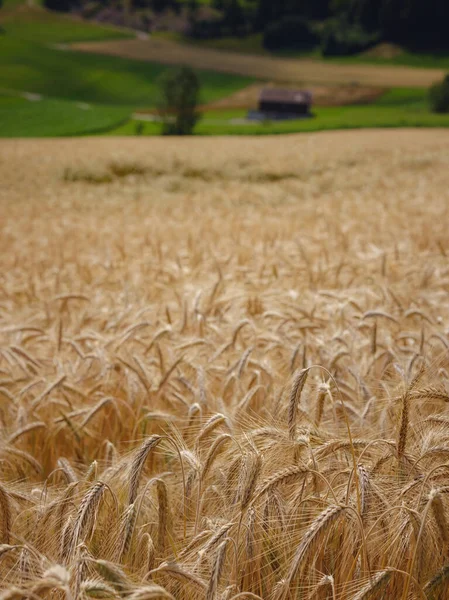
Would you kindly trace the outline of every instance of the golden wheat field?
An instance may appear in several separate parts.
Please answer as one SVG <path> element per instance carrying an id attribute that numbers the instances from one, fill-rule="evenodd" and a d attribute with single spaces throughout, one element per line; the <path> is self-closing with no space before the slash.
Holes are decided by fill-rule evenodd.
<path id="1" fill-rule="evenodd" d="M 0 599 L 244 599 L 288 600 L 445 599 L 449 582 L 449 227 L 449 134 L 445 131 L 405 130 L 326 133 L 273 138 L 13 140 L 0 142 L 0 425 Z"/>

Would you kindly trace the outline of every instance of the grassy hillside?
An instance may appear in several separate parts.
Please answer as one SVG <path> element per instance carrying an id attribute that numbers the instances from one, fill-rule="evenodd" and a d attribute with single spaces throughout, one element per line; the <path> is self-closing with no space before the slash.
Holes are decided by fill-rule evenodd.
<path id="1" fill-rule="evenodd" d="M 449 127 L 449 115 L 432 114 L 428 109 L 425 90 L 400 88 L 391 90 L 369 105 L 357 105 L 326 107 L 317 107 L 313 110 L 314 118 L 294 121 L 253 123 L 245 122 L 247 111 L 241 110 L 212 110 L 205 113 L 196 130 L 198 135 L 256 135 L 279 134 L 341 129 L 354 129 L 372 127 L 386 128 L 403 127 Z M 112 135 L 134 135 L 136 130 L 136 121 L 131 120 L 108 132 Z M 158 135 L 161 126 L 153 122 L 143 122 L 143 135 Z"/>
<path id="2" fill-rule="evenodd" d="M 157 80 L 166 67 L 148 62 L 98 55 L 83 54 L 68 50 L 51 48 L 43 45 L 24 41 L 12 36 L 0 36 L 0 87 L 23 91 L 35 92 L 59 98 L 137 107 L 154 106 L 158 93 Z M 204 102 L 210 102 L 232 93 L 250 83 L 251 79 L 236 76 L 203 71 L 198 71 L 202 85 Z"/>
<path id="3" fill-rule="evenodd" d="M 158 64 L 113 57 L 88 55 L 71 51 L 64 45 L 68 42 L 129 37 L 129 33 L 76 20 L 70 17 L 37 9 L 20 8 L 15 10 L 7 10 L 0 14 L 0 23 L 5 31 L 0 36 L 0 98 L 5 99 L 0 104 L 0 136 L 23 135 L 64 135 L 99 131 L 118 125 L 137 108 L 155 106 L 158 92 L 157 80 L 166 67 Z M 231 94 L 253 81 L 249 78 L 204 71 L 199 71 L 203 94 L 202 101 L 209 102 Z M 23 98 L 12 103 L 9 97 L 26 93 L 41 94 L 44 100 L 27 103 Z M 89 112 L 80 112 L 78 102 L 93 104 Z"/>
<path id="4" fill-rule="evenodd" d="M 26 5 L 28 4 L 27 0 L 3 0 L 3 6 L 6 8 L 14 8 L 20 6 Z M 32 4 L 37 7 L 41 6 L 43 4 L 43 0 L 33 0 Z"/>
<path id="5" fill-rule="evenodd" d="M 0 131 L 2 137 L 17 137 L 68 136 L 99 133 L 115 128 L 128 120 L 130 111 L 124 107 L 117 107 L 85 104 L 52 99 L 42 99 L 36 98 L 29 100 L 23 97 L 5 96 L 0 96 Z"/>
<path id="6" fill-rule="evenodd" d="M 37 6 L 29 6 L 23 2 L 6 3 L 4 9 L 0 11 L 0 24 L 5 35 L 17 39 L 41 43 L 45 45 L 78 41 L 110 39 L 125 39 L 134 36 L 130 32 L 111 26 L 104 26 L 84 21 L 65 14 L 47 11 Z"/>
<path id="7" fill-rule="evenodd" d="M 170 64 L 189 63 L 197 69 L 202 86 L 202 103 L 206 104 L 228 96 L 252 83 L 255 78 L 283 82 L 290 81 L 302 86 L 314 81 L 338 84 L 368 81 L 384 87 L 403 85 L 403 91 L 394 89 L 381 99 L 368 106 L 318 107 L 313 120 L 279 123 L 248 124 L 243 121 L 247 111 L 208 112 L 197 128 L 198 134 L 265 134 L 343 128 L 415 126 L 449 126 L 448 117 L 429 113 L 426 99 L 426 85 L 442 76 L 443 71 L 429 70 L 432 65 L 430 57 L 422 57 L 421 70 L 387 69 L 383 66 L 386 61 L 378 60 L 378 68 L 365 66 L 366 57 L 358 57 L 356 65 L 349 64 L 355 59 L 342 59 L 331 61 L 273 59 L 269 56 L 240 55 L 225 51 L 227 42 L 213 50 L 206 47 L 184 46 L 166 36 L 149 42 L 125 39 L 134 36 L 125 30 L 100 26 L 10 0 L 0 13 L 0 22 L 3 32 L 0 36 L 0 136 L 37 136 L 85 134 L 106 131 L 128 135 L 135 134 L 136 124 L 130 117 L 135 110 L 155 107 L 158 95 L 157 79 Z M 158 134 L 161 128 L 155 123 L 144 123 L 143 134 Z M 76 52 L 67 45 L 72 42 L 84 42 L 87 53 Z M 252 43 L 261 43 L 255 37 L 244 50 L 249 53 Z M 29 94 L 38 94 L 41 98 L 30 101 Z M 91 54 L 100 50 L 110 54 Z M 420 91 L 406 86 L 421 86 Z"/>

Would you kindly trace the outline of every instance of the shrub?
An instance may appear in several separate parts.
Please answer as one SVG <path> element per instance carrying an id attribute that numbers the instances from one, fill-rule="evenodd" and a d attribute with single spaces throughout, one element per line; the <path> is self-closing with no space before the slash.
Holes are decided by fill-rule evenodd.
<path id="1" fill-rule="evenodd" d="M 224 17 L 223 22 L 226 28 L 228 28 L 231 34 L 236 35 L 245 33 L 246 25 L 245 15 L 239 2 L 239 0 L 228 0 L 225 6 L 224 13 Z"/>
<path id="2" fill-rule="evenodd" d="M 263 46 L 270 50 L 293 49 L 304 50 L 313 48 L 318 44 L 319 38 L 312 26 L 304 18 L 292 16 L 283 18 L 267 26 L 264 31 Z"/>
<path id="3" fill-rule="evenodd" d="M 89 1 L 84 3 L 83 2 L 82 11 L 81 13 L 83 18 L 88 18 L 86 19 L 94 18 L 99 11 L 101 10 L 102 6 L 100 2 L 93 1 Z"/>
<path id="4" fill-rule="evenodd" d="M 64 12 L 68 12 L 79 5 L 79 0 L 44 0 L 44 5 L 47 9 Z"/>
<path id="5" fill-rule="evenodd" d="M 199 119 L 199 115 L 197 111 L 200 89 L 200 84 L 196 74 L 190 67 L 181 67 L 164 73 L 160 80 L 160 93 L 159 112 L 162 118 L 163 125 L 162 130 L 163 135 L 188 135 L 192 134 L 195 126 Z"/>
<path id="6" fill-rule="evenodd" d="M 432 111 L 436 113 L 449 113 L 449 73 L 441 83 L 434 84 L 429 91 L 429 100 Z"/>
<path id="7" fill-rule="evenodd" d="M 345 19 L 334 19 L 327 21 L 322 31 L 321 44 L 323 56 L 343 56 L 355 54 L 365 51 L 380 41 L 380 35 L 377 33 L 369 33 L 363 29 L 360 25 L 348 23 Z"/>
<path id="8" fill-rule="evenodd" d="M 211 39 L 224 36 L 224 27 L 222 19 L 195 19 L 191 21 L 189 34 L 194 38 L 199 39 Z"/>

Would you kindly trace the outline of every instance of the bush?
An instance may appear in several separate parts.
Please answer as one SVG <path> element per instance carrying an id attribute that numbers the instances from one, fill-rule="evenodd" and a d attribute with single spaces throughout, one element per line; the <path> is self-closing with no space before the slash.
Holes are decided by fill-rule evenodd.
<path id="1" fill-rule="evenodd" d="M 135 135 L 139 136 L 144 134 L 144 124 L 142 121 L 138 121 L 135 125 Z"/>
<path id="2" fill-rule="evenodd" d="M 246 21 L 244 13 L 240 4 L 238 0 L 230 0 L 225 4 L 223 24 L 227 28 L 228 28 L 232 35 L 244 34 L 246 29 Z"/>
<path id="3" fill-rule="evenodd" d="M 94 18 L 100 11 L 103 7 L 101 3 L 97 1 L 93 0 L 88 1 L 83 3 L 81 13 L 82 17 L 88 19 Z"/>
<path id="4" fill-rule="evenodd" d="M 267 25 L 264 31 L 263 44 L 266 49 L 271 50 L 293 49 L 298 50 L 309 50 L 316 46 L 319 42 L 319 38 L 312 26 L 304 19 L 300 17 L 293 16 L 291 17 L 285 17 L 271 24 Z"/>
<path id="5" fill-rule="evenodd" d="M 200 84 L 196 74 L 190 67 L 181 67 L 181 68 L 164 73 L 160 80 L 160 89 L 161 95 L 159 105 L 159 114 L 161 115 L 163 124 L 162 131 L 163 135 L 189 135 L 193 133 L 194 128 L 200 117 L 197 111 L 200 89 Z"/>
<path id="6" fill-rule="evenodd" d="M 449 113 L 449 73 L 441 83 L 434 84 L 429 91 L 429 99 L 431 110 L 436 113 Z"/>
<path id="7" fill-rule="evenodd" d="M 78 0 L 44 0 L 44 5 L 47 9 L 64 12 L 67 12 L 75 8 L 80 4 Z"/>
<path id="8" fill-rule="evenodd" d="M 351 24 L 344 20 L 340 19 L 332 19 L 327 22 L 323 29 L 321 47 L 324 56 L 344 56 L 356 54 L 365 51 L 380 41 L 380 35 L 377 33 L 369 33 L 363 29 L 360 25 L 355 24 Z"/>
<path id="9" fill-rule="evenodd" d="M 223 21 L 218 19 L 196 19 L 191 22 L 190 30 L 189 34 L 196 39 L 210 39 L 222 37 L 224 34 L 224 28 Z"/>

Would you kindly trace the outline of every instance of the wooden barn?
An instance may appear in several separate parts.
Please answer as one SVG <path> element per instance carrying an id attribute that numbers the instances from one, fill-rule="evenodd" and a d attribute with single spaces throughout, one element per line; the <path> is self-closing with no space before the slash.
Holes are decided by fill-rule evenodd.
<path id="1" fill-rule="evenodd" d="M 260 92 L 258 107 L 258 112 L 266 117 L 279 120 L 305 117 L 311 116 L 312 96 L 311 92 L 304 90 L 265 88 Z"/>

